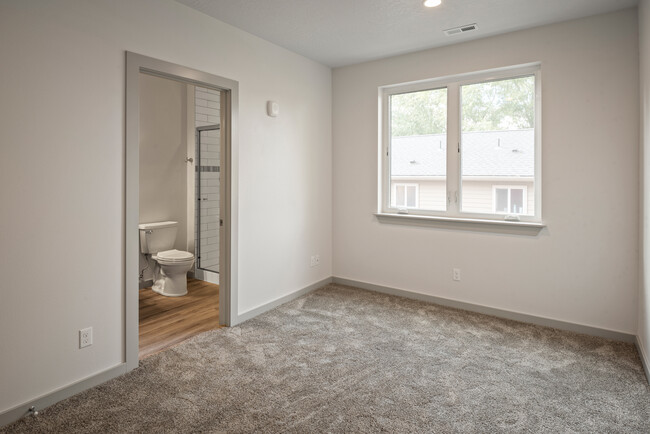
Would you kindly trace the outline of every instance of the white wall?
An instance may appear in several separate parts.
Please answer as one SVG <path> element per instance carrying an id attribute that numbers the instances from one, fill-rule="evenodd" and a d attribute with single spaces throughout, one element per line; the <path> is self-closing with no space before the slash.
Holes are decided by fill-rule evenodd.
<path id="1" fill-rule="evenodd" d="M 177 221 L 179 225 L 174 248 L 187 251 L 187 179 L 188 163 L 184 161 L 187 156 L 187 85 L 168 79 L 142 74 L 140 80 L 140 198 L 139 219 L 140 223 L 163 221 Z"/>
<path id="2" fill-rule="evenodd" d="M 239 309 L 240 313 L 302 288 L 331 275 L 331 74 L 330 69 L 273 45 L 170 0 L 62 0 L 0 1 L 0 198 L 0 271 L 3 277 L 0 316 L 0 412 L 124 362 L 124 187 L 125 49 L 239 81 L 239 145 L 234 162 L 238 175 L 238 208 L 233 210 L 240 232 L 238 240 Z M 79 328 L 94 326 L 94 346 L 77 350 Z M 265 115 L 265 103 L 269 98 L 280 102 L 281 116 L 274 119 Z M 321 266 L 309 268 L 309 255 L 315 252 L 321 253 Z"/>
<path id="3" fill-rule="evenodd" d="M 642 244 L 640 273 L 641 277 L 638 305 L 638 330 L 637 335 L 640 348 L 647 364 L 650 360 L 650 302 L 650 5 L 648 0 L 641 0 L 638 11 L 639 19 L 640 82 L 641 124 L 641 173 L 642 177 L 641 188 L 641 240 Z"/>
<path id="4" fill-rule="evenodd" d="M 638 277 L 638 145 L 639 141 L 637 16 L 635 8 L 617 13 L 587 18 L 337 69 L 333 71 L 333 187 L 334 276 L 632 334 L 636 332 Z M 372 214 L 377 208 L 378 86 L 526 63 L 542 61 L 543 139 L 543 218 L 548 227 L 535 237 L 380 224 Z M 452 267 L 462 269 L 462 282 L 452 282 Z"/>

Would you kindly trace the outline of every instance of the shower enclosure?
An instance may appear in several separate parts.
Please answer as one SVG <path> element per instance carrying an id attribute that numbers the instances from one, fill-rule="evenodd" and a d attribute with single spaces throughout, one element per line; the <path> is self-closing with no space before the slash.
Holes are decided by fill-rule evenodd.
<path id="1" fill-rule="evenodd" d="M 220 243 L 220 226 L 222 225 L 220 201 L 221 174 L 220 141 L 221 143 L 220 124 L 215 124 L 196 127 L 196 135 L 195 190 L 196 196 L 195 219 L 195 237 L 196 277 L 202 280 L 211 281 L 218 283 Z"/>

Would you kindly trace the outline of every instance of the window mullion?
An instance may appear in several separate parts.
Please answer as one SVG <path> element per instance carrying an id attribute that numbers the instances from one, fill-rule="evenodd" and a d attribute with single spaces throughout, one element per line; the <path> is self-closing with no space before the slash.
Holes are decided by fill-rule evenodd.
<path id="1" fill-rule="evenodd" d="M 379 132 L 381 139 L 379 142 L 379 164 L 380 168 L 379 173 L 380 178 L 379 180 L 378 199 L 380 211 L 387 212 L 391 206 L 391 188 L 390 178 L 391 174 L 390 159 L 390 114 L 391 108 L 389 95 L 385 92 L 380 92 L 380 99 L 381 103 L 379 112 L 380 118 L 380 123 L 381 127 Z"/>
<path id="2" fill-rule="evenodd" d="M 447 211 L 449 215 L 455 216 L 460 214 L 460 200 L 461 196 L 460 189 L 460 155 L 459 151 L 460 137 L 460 86 L 456 83 L 449 83 L 448 88 L 447 125 Z"/>

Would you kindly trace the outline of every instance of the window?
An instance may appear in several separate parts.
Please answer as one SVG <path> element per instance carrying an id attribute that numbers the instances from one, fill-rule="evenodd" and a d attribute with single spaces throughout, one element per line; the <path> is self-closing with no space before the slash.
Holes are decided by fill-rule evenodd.
<path id="1" fill-rule="evenodd" d="M 493 189 L 493 212 L 496 214 L 507 214 L 511 215 L 526 214 L 527 204 L 527 191 L 526 187 L 518 186 L 495 186 Z"/>
<path id="2" fill-rule="evenodd" d="M 394 191 L 392 195 L 393 199 L 392 206 L 399 209 L 408 208 L 418 208 L 418 184 L 393 184 Z"/>
<path id="3" fill-rule="evenodd" d="M 447 88 L 440 88 L 392 95 L 390 99 L 391 109 L 390 127 L 391 135 L 391 143 L 394 150 L 391 154 L 390 201 L 392 207 L 435 210 L 446 211 L 446 202 L 447 140 L 446 134 L 447 124 Z M 415 201 L 411 206 L 400 206 L 401 202 L 397 196 L 404 190 L 395 187 L 406 181 L 416 181 L 425 195 L 422 201 Z"/>
<path id="4" fill-rule="evenodd" d="M 381 158 L 380 213 L 452 217 L 489 220 L 514 220 L 541 222 L 541 147 L 540 138 L 541 98 L 540 67 L 536 64 L 481 72 L 380 88 L 381 106 L 380 110 L 382 134 L 380 146 Z"/>

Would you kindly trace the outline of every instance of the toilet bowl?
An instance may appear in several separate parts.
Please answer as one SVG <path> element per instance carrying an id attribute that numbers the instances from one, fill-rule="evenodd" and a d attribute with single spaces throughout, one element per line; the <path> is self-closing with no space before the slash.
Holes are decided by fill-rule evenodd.
<path id="1" fill-rule="evenodd" d="M 154 270 L 154 283 L 151 290 L 165 296 L 182 296 L 187 294 L 187 272 L 192 268 L 194 261 L 194 256 L 188 252 L 174 249 L 160 252 L 152 257 L 156 263 Z"/>
<path id="2" fill-rule="evenodd" d="M 151 257 L 155 263 L 153 273 L 154 283 L 152 287 L 153 291 L 166 296 L 181 296 L 187 294 L 187 273 L 192 267 L 194 263 L 194 255 L 188 252 L 172 249 L 175 241 L 178 229 L 178 222 L 172 221 L 145 223 L 139 225 L 140 237 L 140 251 L 147 257 Z"/>

